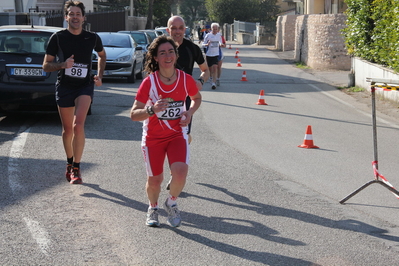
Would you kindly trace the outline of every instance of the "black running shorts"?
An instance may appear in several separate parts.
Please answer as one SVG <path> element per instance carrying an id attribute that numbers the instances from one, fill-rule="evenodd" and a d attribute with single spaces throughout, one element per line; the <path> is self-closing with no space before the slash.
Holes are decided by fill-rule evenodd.
<path id="1" fill-rule="evenodd" d="M 55 93 L 57 105 L 60 107 L 74 107 L 75 105 L 75 99 L 83 95 L 87 95 L 93 98 L 94 90 L 94 83 L 91 83 L 84 86 L 78 87 L 73 87 L 62 85 L 60 85 L 56 86 L 56 95 Z"/>
<path id="2" fill-rule="evenodd" d="M 218 61 L 219 56 L 211 56 L 213 57 L 206 56 L 206 60 L 207 60 L 208 67 L 211 67 L 213 65 L 217 65 L 219 60 Z"/>

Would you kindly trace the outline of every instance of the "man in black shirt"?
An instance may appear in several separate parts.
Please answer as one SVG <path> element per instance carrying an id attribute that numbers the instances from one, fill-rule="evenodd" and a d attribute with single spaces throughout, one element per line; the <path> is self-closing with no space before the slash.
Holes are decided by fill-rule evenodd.
<path id="1" fill-rule="evenodd" d="M 191 41 L 184 38 L 185 34 L 186 26 L 183 18 L 179 16 L 172 16 L 168 21 L 166 29 L 168 33 L 178 45 L 178 59 L 176 65 L 177 68 L 185 72 L 190 75 L 192 75 L 194 67 L 194 62 L 197 63 L 201 73 L 197 81 L 198 90 L 201 90 L 203 83 L 207 81 L 209 77 L 209 71 L 208 66 L 201 51 L 200 47 L 195 44 Z M 188 143 L 191 143 L 192 138 L 190 132 L 191 134 L 192 117 L 190 122 L 188 125 Z M 186 97 L 186 106 L 191 106 L 191 101 L 190 97 Z M 172 178 L 167 185 L 167 189 L 169 190 Z"/>
<path id="2" fill-rule="evenodd" d="M 68 25 L 67 29 L 54 33 L 50 39 L 46 51 L 43 64 L 43 69 L 47 72 L 58 71 L 58 78 L 56 84 L 56 99 L 62 124 L 62 136 L 64 148 L 67 158 L 67 162 L 66 179 L 72 184 L 82 184 L 82 179 L 80 173 L 80 162 L 82 157 L 85 141 L 84 126 L 87 114 L 91 104 L 94 91 L 94 85 L 98 86 L 102 86 L 102 78 L 106 62 L 106 55 L 100 38 L 97 34 L 83 30 L 83 24 L 85 20 L 85 8 L 82 2 L 76 1 L 67 1 L 65 5 L 65 19 Z M 98 71 L 94 78 L 91 74 L 92 54 L 94 49 L 98 54 Z"/>
<path id="3" fill-rule="evenodd" d="M 172 16 L 168 21 L 167 27 L 167 31 L 174 41 L 178 43 L 178 58 L 176 67 L 181 70 L 182 70 L 188 74 L 192 75 L 194 66 L 194 62 L 196 62 L 201 72 L 197 82 L 197 86 L 200 91 L 204 82 L 208 80 L 209 76 L 209 71 L 208 66 L 201 51 L 200 47 L 195 44 L 189 40 L 184 38 L 186 27 L 185 23 L 183 18 L 179 16 Z M 189 143 L 191 142 L 191 121 L 188 127 Z M 191 102 L 189 97 L 187 97 L 186 106 L 190 106 Z"/>

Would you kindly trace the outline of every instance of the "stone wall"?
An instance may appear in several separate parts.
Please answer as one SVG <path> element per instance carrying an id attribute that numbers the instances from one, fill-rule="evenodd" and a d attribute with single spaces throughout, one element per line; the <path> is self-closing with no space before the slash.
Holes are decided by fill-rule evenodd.
<path id="1" fill-rule="evenodd" d="M 313 14 L 311 15 L 289 15 L 277 20 L 277 31 L 276 48 L 280 50 L 286 51 L 290 49 L 295 51 L 295 60 L 299 62 L 303 62 L 310 67 L 316 69 L 325 69 L 350 70 L 351 66 L 351 60 L 347 52 L 341 30 L 345 27 L 346 15 L 342 14 Z"/>
<path id="2" fill-rule="evenodd" d="M 138 30 L 144 30 L 146 25 L 147 19 L 147 17 L 138 17 L 128 16 L 125 28 L 125 30 L 131 31 Z"/>
<path id="3" fill-rule="evenodd" d="M 279 16 L 277 22 L 276 46 L 276 48 L 283 51 L 287 51 L 294 50 L 295 46 L 295 41 L 294 43 L 295 37 L 295 25 L 297 16 L 295 15 L 286 15 L 284 16 Z"/>

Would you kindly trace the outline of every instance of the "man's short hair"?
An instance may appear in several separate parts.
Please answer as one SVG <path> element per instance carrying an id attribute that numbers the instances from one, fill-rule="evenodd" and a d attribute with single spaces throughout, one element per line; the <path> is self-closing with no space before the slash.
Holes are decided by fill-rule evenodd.
<path id="1" fill-rule="evenodd" d="M 82 16 L 85 16 L 85 7 L 83 3 L 79 1 L 75 1 L 69 0 L 71 1 L 67 1 L 64 6 L 65 16 L 67 16 L 69 11 L 68 10 L 71 6 L 75 6 L 80 8 L 82 13 Z"/>

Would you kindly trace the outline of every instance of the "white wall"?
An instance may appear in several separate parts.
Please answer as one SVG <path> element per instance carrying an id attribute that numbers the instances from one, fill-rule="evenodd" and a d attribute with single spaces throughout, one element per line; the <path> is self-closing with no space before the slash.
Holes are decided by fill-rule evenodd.
<path id="1" fill-rule="evenodd" d="M 14 12 L 16 11 L 15 8 L 14 0 L 1 0 L 0 7 L 0 12 Z M 13 10 L 10 10 L 11 9 Z"/>
<path id="2" fill-rule="evenodd" d="M 23 9 L 22 11 L 26 13 L 28 13 L 30 8 L 36 8 L 36 6 L 37 0 L 23 0 Z"/>
<path id="3" fill-rule="evenodd" d="M 0 12 L 16 12 L 15 7 L 15 1 L 13 0 L 0 0 Z M 22 0 L 23 5 L 23 9 L 22 12 L 29 12 L 29 8 L 35 8 L 38 1 L 41 1 L 39 0 Z M 81 0 L 79 1 L 83 2 L 86 8 L 86 12 L 92 11 L 94 10 L 93 5 L 93 0 Z"/>
<path id="4" fill-rule="evenodd" d="M 373 63 L 368 62 L 359 58 L 352 58 L 352 64 L 355 75 L 355 82 L 356 86 L 361 87 L 365 89 L 370 90 L 370 83 L 365 80 L 368 78 L 384 79 L 399 80 L 399 75 L 392 70 Z M 384 91 L 376 90 L 376 94 L 386 99 L 393 100 L 391 101 L 399 102 L 399 95 L 398 91 Z M 395 86 L 399 85 L 399 84 L 394 84 Z"/>

